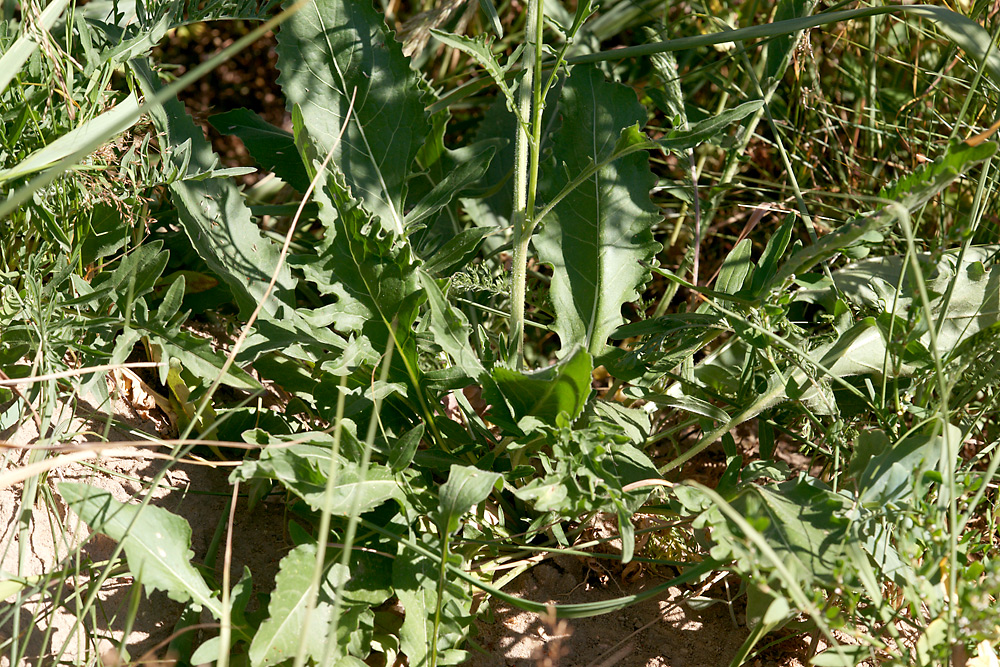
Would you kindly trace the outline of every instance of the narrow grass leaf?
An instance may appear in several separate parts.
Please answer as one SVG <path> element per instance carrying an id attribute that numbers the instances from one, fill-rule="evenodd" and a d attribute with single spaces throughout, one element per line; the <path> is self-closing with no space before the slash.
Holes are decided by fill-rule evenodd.
<path id="1" fill-rule="evenodd" d="M 38 48 L 38 39 L 30 30 L 25 30 L 0 57 L 0 93 L 4 92 L 12 79 L 18 74 L 25 63 Z M 39 15 L 38 22 L 33 24 L 33 28 L 46 33 L 51 30 L 68 5 L 70 0 L 52 0 Z"/>
<path id="2" fill-rule="evenodd" d="M 73 130 L 57 138 L 53 142 L 29 155 L 14 167 L 0 172 L 0 183 L 25 176 L 42 170 L 75 153 L 97 137 L 105 137 L 110 138 L 126 130 L 137 122 L 139 118 L 137 111 L 139 107 L 137 96 L 133 93 L 107 111 L 83 123 Z"/>

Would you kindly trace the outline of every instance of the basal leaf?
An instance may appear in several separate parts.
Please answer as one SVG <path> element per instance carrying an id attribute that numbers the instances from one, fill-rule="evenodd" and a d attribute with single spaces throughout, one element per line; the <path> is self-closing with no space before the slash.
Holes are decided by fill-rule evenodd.
<path id="1" fill-rule="evenodd" d="M 310 180 L 295 145 L 294 138 L 292 134 L 263 120 L 257 113 L 245 108 L 241 108 L 210 116 L 209 121 L 220 133 L 235 135 L 243 142 L 251 155 L 263 169 L 272 172 L 299 192 L 305 192 L 309 185 Z"/>
<path id="2" fill-rule="evenodd" d="M 882 508 L 891 503 L 905 499 L 913 493 L 919 481 L 919 474 L 928 470 L 935 470 L 939 463 L 942 450 L 942 434 L 933 435 L 911 434 L 871 458 L 857 480 L 858 499 L 865 507 Z M 962 430 L 950 424 L 946 427 L 950 432 L 951 442 L 962 442 Z"/>
<path id="3" fill-rule="evenodd" d="M 410 665 L 427 667 L 430 663 L 429 651 L 432 644 L 432 625 L 437 596 L 437 580 L 439 573 L 439 565 L 427 557 L 403 551 L 401 546 L 400 552 L 393 562 L 392 576 L 394 589 L 399 600 L 405 611 L 405 615 L 399 634 L 401 651 L 407 656 Z"/>
<path id="4" fill-rule="evenodd" d="M 336 145 L 332 165 L 344 175 L 352 197 L 361 201 L 367 210 L 379 218 L 384 229 L 402 235 L 406 184 L 415 157 L 429 131 L 419 79 L 371 3 L 352 0 L 316 0 L 307 4 L 283 25 L 277 36 L 279 81 L 289 105 L 298 105 L 321 159 Z M 343 124 L 348 126 L 338 143 Z M 352 97 L 354 106 L 348 118 Z"/>
<path id="5" fill-rule="evenodd" d="M 572 421 L 579 416 L 591 392 L 592 358 L 581 346 L 572 350 L 555 365 L 537 371 L 524 373 L 502 367 L 494 368 L 484 385 L 483 398 L 494 407 L 489 419 L 514 433 L 520 433 L 518 422 L 526 417 L 533 417 L 551 426 L 556 426 L 558 416 L 563 413 Z"/>
<path id="6" fill-rule="evenodd" d="M 212 348 L 211 342 L 184 331 L 175 331 L 155 323 L 137 320 L 134 325 L 146 334 L 151 342 L 161 348 L 163 360 L 176 358 L 184 368 L 192 373 L 198 378 L 209 382 L 218 377 L 225 363 L 225 357 L 219 352 Z M 236 365 L 231 365 L 225 374 L 220 377 L 222 383 L 235 388 L 251 391 L 263 390 L 261 384 L 249 373 Z M 166 381 L 167 368 L 162 368 L 160 374 L 162 383 Z"/>
<path id="7" fill-rule="evenodd" d="M 420 286 L 417 270 L 418 265 L 408 241 L 386 231 L 354 200 L 348 197 L 337 175 L 333 174 L 313 195 L 320 205 L 319 217 L 326 229 L 326 236 L 318 247 L 318 253 L 291 257 L 288 264 L 301 268 L 307 280 L 315 284 L 320 294 L 336 297 L 336 301 L 323 309 L 325 325 L 331 324 L 341 333 L 355 332 L 364 335 L 373 349 L 381 353 L 387 349 L 390 335 L 394 336 L 394 378 L 411 381 L 410 372 L 419 374 L 413 328 L 419 307 L 425 296 Z M 293 114 L 297 145 L 307 159 L 307 168 L 314 173 L 320 159 L 304 119 L 295 107 Z"/>
<path id="8" fill-rule="evenodd" d="M 621 307 L 637 298 L 651 274 L 639 263 L 650 260 L 660 248 L 649 230 L 659 217 L 648 195 L 655 182 L 644 151 L 638 151 L 605 165 L 561 199 L 542 222 L 543 228 L 532 238 L 540 260 L 553 268 L 550 297 L 556 314 L 555 329 L 565 350 L 579 344 L 594 356 L 604 352 L 609 334 L 623 322 Z M 606 82 L 600 70 L 592 67 L 576 67 L 566 84 L 560 104 L 563 124 L 553 140 L 553 151 L 557 164 L 554 178 L 545 186 L 543 197 L 555 198 L 573 178 L 593 165 L 601 165 L 621 149 L 619 137 L 636 131 L 645 121 L 646 113 L 630 88 Z"/>
<path id="9" fill-rule="evenodd" d="M 837 580 L 840 562 L 846 557 L 844 547 L 847 536 L 848 521 L 844 516 L 850 502 L 841 495 L 832 492 L 821 483 L 798 479 L 767 486 L 749 485 L 732 501 L 731 505 L 745 517 L 758 523 L 760 532 L 796 578 L 807 585 L 816 580 L 830 583 Z M 718 535 L 715 540 L 727 540 L 726 535 Z"/>
<path id="10" fill-rule="evenodd" d="M 268 607 L 268 619 L 261 624 L 252 641 L 249 651 L 250 663 L 255 667 L 264 667 L 282 662 L 296 656 L 305 624 L 308 601 L 312 592 L 311 582 L 316 556 L 315 544 L 303 544 L 293 549 L 281 561 Z M 326 631 L 330 623 L 335 582 L 326 577 L 321 582 L 321 587 L 316 604 L 309 619 L 309 631 L 306 635 L 305 653 L 318 663 L 322 660 L 327 642 Z"/>
<path id="11" fill-rule="evenodd" d="M 403 479 L 389 468 L 379 465 L 369 465 L 363 480 L 358 463 L 341 458 L 337 461 L 337 478 L 331 497 L 327 498 L 326 488 L 332 453 L 332 438 L 324 434 L 312 434 L 312 440 L 323 444 L 305 444 L 300 434 L 295 439 L 299 444 L 265 449 L 258 460 L 247 460 L 231 475 L 234 480 L 271 479 L 281 482 L 283 486 L 303 500 L 316 511 L 323 511 L 329 502 L 329 513 L 338 516 L 350 515 L 356 502 L 358 512 L 366 512 L 389 500 L 406 503 Z M 276 442 L 281 442 L 283 438 L 272 438 Z"/>
<path id="12" fill-rule="evenodd" d="M 178 169 L 183 169 L 180 179 L 171 183 L 172 198 L 179 212 L 179 222 L 195 249 L 213 271 L 228 284 L 244 316 L 249 314 L 263 300 L 263 312 L 272 315 L 277 313 L 282 303 L 291 304 L 295 282 L 288 268 L 278 265 L 279 248 L 270 240 L 262 236 L 236 184 L 230 180 L 213 178 L 199 181 L 183 180 L 186 173 L 213 168 L 218 160 L 200 128 L 195 125 L 179 100 L 174 99 L 151 109 L 150 113 L 155 124 L 164 137 L 162 145 L 165 150 L 169 147 L 170 159 Z M 147 98 L 151 98 L 160 90 L 159 80 L 146 63 L 135 59 L 131 65 Z M 262 299 L 275 271 L 279 275 L 275 288 L 269 299 Z"/>
<path id="13" fill-rule="evenodd" d="M 1000 321 L 1000 271 L 992 261 L 1000 246 L 972 246 L 962 253 L 958 250 L 946 251 L 936 266 L 932 265 L 930 255 L 922 253 L 916 257 L 923 268 L 930 296 L 930 321 L 940 327 L 937 334 L 938 352 L 945 357 L 964 342 Z M 833 273 L 837 294 L 858 305 L 906 318 L 912 313 L 922 313 L 915 285 L 911 278 L 901 285 L 904 264 L 908 274 L 913 270 L 904 256 L 887 256 L 855 262 Z M 834 288 L 820 290 L 806 290 L 799 293 L 798 298 L 805 301 L 817 301 L 832 308 Z M 930 350 L 930 334 L 925 332 L 920 338 L 921 343 Z"/>
<path id="14" fill-rule="evenodd" d="M 194 554 L 190 549 L 191 529 L 187 521 L 161 508 L 149 505 L 141 509 L 138 505 L 116 501 L 109 493 L 84 484 L 64 482 L 57 485 L 59 492 L 67 504 L 92 530 L 106 534 L 115 541 L 122 542 L 129 568 L 148 590 L 163 590 L 171 599 L 181 602 L 191 602 L 207 609 L 217 618 L 221 618 L 222 606 L 199 573 L 190 562 Z"/>

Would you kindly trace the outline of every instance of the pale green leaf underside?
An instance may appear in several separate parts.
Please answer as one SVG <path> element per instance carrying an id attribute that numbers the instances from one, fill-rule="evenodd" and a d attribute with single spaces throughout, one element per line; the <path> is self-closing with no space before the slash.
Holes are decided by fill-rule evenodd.
<path id="1" fill-rule="evenodd" d="M 259 667 L 277 664 L 296 656 L 307 619 L 308 604 L 312 591 L 311 580 L 316 557 L 316 547 L 312 544 L 304 544 L 295 548 L 282 559 L 268 608 L 269 618 L 261 624 L 251 644 L 249 654 L 252 666 Z M 309 630 L 306 634 L 305 655 L 317 662 L 322 660 L 326 643 L 326 631 L 329 625 L 332 609 L 329 584 L 325 579 L 322 583 L 327 596 L 321 594 L 308 618 Z"/>
<path id="2" fill-rule="evenodd" d="M 541 261 L 553 267 L 550 297 L 556 314 L 555 327 L 564 349 L 578 343 L 595 356 L 605 351 L 607 337 L 623 322 L 622 305 L 637 298 L 650 273 L 639 263 L 650 260 L 660 247 L 653 239 L 650 229 L 658 217 L 648 195 L 655 182 L 645 152 L 635 152 L 605 165 L 559 201 L 543 221 L 543 228 L 532 239 Z M 560 104 L 564 122 L 554 138 L 553 152 L 557 162 L 554 179 L 545 188 L 543 199 L 554 197 L 578 174 L 614 155 L 621 133 L 643 123 L 646 115 L 631 89 L 606 82 L 601 71 L 591 67 L 576 67 L 566 84 Z"/>
<path id="3" fill-rule="evenodd" d="M 159 507 L 122 503 L 114 499 L 109 493 L 84 484 L 63 482 L 58 485 L 59 492 L 69 507 L 94 531 L 104 533 L 117 542 L 122 542 L 129 568 L 148 590 L 163 590 L 171 599 L 181 602 L 190 601 L 209 610 L 216 618 L 221 618 L 222 607 L 200 574 L 190 562 L 194 554 L 190 549 L 191 529 L 187 521 Z"/>

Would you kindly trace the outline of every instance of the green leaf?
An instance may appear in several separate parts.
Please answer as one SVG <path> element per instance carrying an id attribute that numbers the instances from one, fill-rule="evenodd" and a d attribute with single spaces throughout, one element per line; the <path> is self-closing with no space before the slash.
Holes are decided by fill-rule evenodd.
<path id="1" fill-rule="evenodd" d="M 475 505 L 486 499 L 493 490 L 496 484 L 502 477 L 499 473 L 489 472 L 473 467 L 452 464 L 448 480 L 439 488 L 439 500 L 436 516 L 433 517 L 443 534 L 452 534 L 459 528 L 459 519 Z"/>
<path id="2" fill-rule="evenodd" d="M 133 126 L 140 119 L 137 113 L 139 106 L 137 96 L 133 93 L 110 109 L 84 122 L 74 129 L 56 139 L 44 147 L 30 154 L 11 169 L 0 171 L 0 183 L 25 176 L 42 170 L 71 155 L 80 149 L 96 136 L 107 136 L 109 139 Z"/>
<path id="3" fill-rule="evenodd" d="M 497 148 L 493 142 L 482 142 L 449 152 L 449 156 L 457 163 L 433 189 L 424 196 L 404 218 L 404 227 L 409 228 L 433 215 L 449 204 L 459 193 L 480 182 L 487 171 Z"/>
<path id="4" fill-rule="evenodd" d="M 886 450 L 872 457 L 857 480 L 858 499 L 866 507 L 879 508 L 906 498 L 913 493 L 923 471 L 937 469 L 943 447 L 943 434 L 933 435 L 913 434 L 893 444 Z M 962 438 L 961 428 L 948 424 L 951 442 L 961 442 Z"/>
<path id="5" fill-rule="evenodd" d="M 553 150 L 557 165 L 554 178 L 543 190 L 542 199 L 562 197 L 543 221 L 543 228 L 532 238 L 540 260 L 553 268 L 550 296 L 557 317 L 554 326 L 564 350 L 580 344 L 594 356 L 604 352 L 608 337 L 623 321 L 621 306 L 638 298 L 651 273 L 639 263 L 651 260 L 660 247 L 652 237 L 651 226 L 660 218 L 648 195 L 656 180 L 650 170 L 644 149 L 631 152 L 632 148 L 645 146 L 645 137 L 637 130 L 647 116 L 631 88 L 606 82 L 599 69 L 588 67 L 575 68 L 564 89 L 560 105 L 563 123 L 553 140 Z M 603 165 L 564 196 L 562 191 L 575 180 L 575 176 L 597 165 Z"/>
<path id="6" fill-rule="evenodd" d="M 404 552 L 402 548 L 393 563 L 392 575 L 394 591 L 405 611 L 404 619 L 399 631 L 400 645 L 402 652 L 407 656 L 409 664 L 415 667 L 425 667 L 430 664 L 429 654 L 433 636 L 432 625 L 437 598 L 438 564 L 426 557 Z"/>
<path id="7" fill-rule="evenodd" d="M 689 128 L 672 130 L 663 138 L 656 142 L 665 150 L 677 151 L 688 150 L 724 133 L 735 123 L 739 122 L 759 109 L 763 106 L 763 102 L 758 99 L 744 103 L 698 122 Z"/>
<path id="8" fill-rule="evenodd" d="M 292 134 L 263 120 L 257 113 L 245 108 L 241 108 L 210 116 L 209 121 L 219 133 L 235 135 L 245 144 L 248 151 L 262 168 L 275 174 L 298 192 L 305 192 L 308 188 L 310 180 L 297 149 Z"/>
<path id="9" fill-rule="evenodd" d="M 405 469 L 411 464 L 425 430 L 424 422 L 421 422 L 415 427 L 407 431 L 397 439 L 390 450 L 388 465 L 392 471 L 399 472 Z"/>
<path id="10" fill-rule="evenodd" d="M 402 505 L 406 503 L 404 479 L 385 466 L 373 465 L 368 467 L 363 481 L 359 463 L 338 457 L 336 483 L 328 502 L 326 488 L 332 453 L 332 435 L 315 433 L 310 435 L 310 441 L 323 444 L 302 443 L 303 435 L 299 434 L 293 439 L 300 444 L 265 449 L 258 460 L 246 460 L 232 475 L 232 480 L 271 479 L 276 480 L 318 512 L 327 508 L 334 516 L 349 516 L 357 501 L 359 514 L 366 512 L 389 500 L 394 500 Z M 278 443 L 294 438 L 272 437 L 268 440 Z"/>
<path id="11" fill-rule="evenodd" d="M 434 342 L 442 348 L 455 362 L 455 367 L 466 373 L 472 379 L 477 378 L 485 371 L 469 339 L 471 330 L 465 316 L 448 302 L 435 279 L 421 270 L 418 275 L 425 294 L 428 300 L 429 312 L 429 328 L 434 337 Z"/>
<path id="12" fill-rule="evenodd" d="M 490 418 L 495 423 L 513 433 L 521 433 L 517 423 L 525 417 L 532 417 L 554 427 L 560 414 L 565 414 L 571 422 L 579 416 L 591 392 L 592 358 L 582 347 L 576 347 L 556 364 L 541 370 L 525 373 L 502 367 L 495 367 L 484 384 L 483 399 L 493 406 Z"/>
<path id="13" fill-rule="evenodd" d="M 102 273 L 93 280 L 90 285 L 94 291 L 99 291 L 110 287 L 120 310 L 124 314 L 126 301 L 130 298 L 135 300 L 152 290 L 167 264 L 169 253 L 163 250 L 163 242 L 158 240 L 141 246 L 121 259 L 116 270 Z"/>
<path id="14" fill-rule="evenodd" d="M 930 165 L 904 179 L 883 194 L 894 199 L 908 213 L 918 209 L 971 168 L 992 156 L 997 151 L 997 143 L 987 142 L 973 148 L 962 142 L 955 142 L 949 146 L 944 155 Z M 779 284 L 792 276 L 806 271 L 817 263 L 838 253 L 858 240 L 868 232 L 886 227 L 901 214 L 898 206 L 889 206 L 869 215 L 856 217 L 810 245 L 795 251 L 776 274 L 773 284 Z"/>
<path id="15" fill-rule="evenodd" d="M 333 176 L 313 194 L 320 205 L 319 218 L 326 228 L 326 236 L 317 249 L 319 253 L 289 257 L 289 264 L 301 268 L 307 280 L 315 284 L 320 294 L 335 296 L 337 301 L 324 309 L 325 324 L 331 324 L 341 333 L 354 332 L 362 334 L 374 349 L 381 352 L 387 349 L 390 333 L 394 330 L 396 351 L 394 361 L 406 359 L 412 372 L 419 373 L 413 329 L 419 307 L 425 296 L 421 289 L 417 269 L 418 265 L 408 241 L 384 231 L 356 201 L 349 198 Z M 304 124 L 307 120 L 293 111 L 293 121 L 300 150 L 308 156 L 309 164 L 314 169 L 320 157 L 315 154 Z M 408 371 L 403 370 L 403 376 L 409 380 Z"/>
<path id="16" fill-rule="evenodd" d="M 221 353 L 213 349 L 210 341 L 187 332 L 174 330 L 156 323 L 137 319 L 133 325 L 145 333 L 151 342 L 161 348 L 163 361 L 175 357 L 185 369 L 200 379 L 210 382 L 219 376 L 226 360 Z M 251 391 L 258 391 L 263 389 L 262 385 L 250 374 L 234 363 L 220 379 L 223 384 L 239 389 Z M 160 368 L 160 381 L 166 383 L 167 368 Z"/>
<path id="17" fill-rule="evenodd" d="M 484 238 L 492 232 L 488 229 L 476 228 L 461 231 L 451 238 L 431 256 L 424 261 L 423 270 L 431 275 L 442 276 L 449 275 L 455 270 L 468 264 L 479 248 Z"/>
<path id="18" fill-rule="evenodd" d="M 920 207 L 971 167 L 993 156 L 997 150 L 997 144 L 993 142 L 986 142 L 973 146 L 961 141 L 957 141 L 952 143 L 941 157 L 908 174 L 896 182 L 881 190 L 879 194 L 880 198 L 898 202 L 911 211 Z"/>
<path id="19" fill-rule="evenodd" d="M 272 241 L 262 236 L 258 227 L 253 221 L 240 191 L 232 180 L 215 178 L 201 181 L 177 180 L 170 184 L 172 199 L 179 212 L 179 222 L 197 252 L 213 271 L 228 284 L 244 317 L 248 315 L 261 303 L 265 314 L 276 315 L 282 303 L 291 304 L 295 282 L 288 268 L 278 264 L 279 249 Z M 195 125 L 179 100 L 174 99 L 150 109 L 151 118 L 164 137 L 164 149 L 170 148 L 170 159 L 176 168 L 182 169 L 181 178 L 194 171 L 212 169 L 218 160 L 200 127 Z M 158 79 L 144 61 L 134 60 L 130 64 L 147 98 L 151 99 L 161 88 Z M 263 298 L 272 277 L 277 272 L 278 279 L 270 299 Z"/>
<path id="20" fill-rule="evenodd" d="M 118 502 L 108 493 L 85 484 L 62 482 L 57 487 L 68 508 L 75 512 L 93 531 L 104 533 L 117 542 L 122 542 L 129 569 L 148 590 L 162 590 L 172 599 L 179 602 L 190 602 L 209 611 L 217 618 L 221 618 L 222 606 L 191 561 L 194 554 L 190 549 L 191 529 L 187 521 L 161 508 L 149 505 L 141 509 L 138 505 Z"/>
<path id="21" fill-rule="evenodd" d="M 4 92 L 12 79 L 20 72 L 23 65 L 38 48 L 40 42 L 36 34 L 47 35 L 69 4 L 69 0 L 55 0 L 47 5 L 38 15 L 36 20 L 32 21 L 33 29 L 25 32 L 7 48 L 0 58 L 0 93 Z"/>
<path id="22" fill-rule="evenodd" d="M 784 255 L 790 241 L 795 219 L 794 215 L 789 214 L 785 218 L 778 230 L 771 236 L 753 274 L 750 289 L 751 295 L 758 297 L 771 287 L 773 279 L 777 272 L 779 259 Z"/>
<path id="23" fill-rule="evenodd" d="M 470 56 L 486 71 L 498 88 L 504 98 L 512 109 L 518 107 L 512 89 L 505 79 L 508 68 L 502 67 L 491 49 L 492 41 L 487 35 L 481 35 L 476 38 L 470 38 L 463 35 L 451 34 L 443 31 L 432 29 L 431 33 L 441 42 Z M 488 4 L 492 7 L 491 0 L 480 0 L 481 4 Z"/>
<path id="24" fill-rule="evenodd" d="M 850 264 L 833 273 L 835 288 L 802 291 L 796 297 L 801 300 L 832 304 L 835 293 L 860 306 L 906 318 L 913 312 L 918 312 L 939 327 L 937 334 L 938 351 L 944 358 L 964 342 L 995 325 L 1000 319 L 1000 305 L 996 296 L 1000 291 L 1000 272 L 994 264 L 984 270 L 1000 246 L 972 246 L 965 251 L 947 250 L 936 265 L 931 265 L 931 255 L 923 253 L 916 255 L 924 273 L 930 297 L 930 314 L 920 310 L 920 300 L 913 280 L 900 285 L 905 265 L 908 275 L 913 269 L 904 256 L 890 256 L 867 259 Z M 867 351 L 870 358 L 877 358 L 880 368 L 885 354 L 884 342 L 880 349 L 871 348 Z M 918 339 L 928 350 L 931 346 L 930 334 L 926 332 Z M 913 371 L 903 368 L 903 374 Z"/>
<path id="25" fill-rule="evenodd" d="M 493 29 L 497 37 L 502 39 L 503 35 L 503 28 L 496 10 L 493 4 L 492 0 L 479 0 L 480 7 L 490 20 Z"/>
<path id="26" fill-rule="evenodd" d="M 400 647 L 412 667 L 427 667 L 430 662 L 435 612 L 438 603 L 440 560 L 423 553 L 409 551 L 402 541 L 392 567 L 392 583 L 394 591 L 405 611 L 404 619 L 399 631 Z M 437 665 L 459 664 L 465 662 L 467 654 L 454 648 L 464 643 L 469 633 L 471 596 L 466 582 L 461 578 L 448 576 L 441 588 L 441 624 L 438 630 Z M 461 568 L 460 560 L 452 555 L 449 565 Z"/>
<path id="27" fill-rule="evenodd" d="M 253 667 L 263 667 L 280 663 L 296 656 L 306 621 L 307 602 L 312 592 L 311 582 L 317 554 L 315 544 L 303 544 L 293 549 L 281 561 L 268 607 L 268 619 L 261 624 L 250 645 L 249 656 Z M 330 622 L 336 582 L 330 581 L 332 572 L 339 571 L 336 565 L 321 581 L 321 586 L 316 605 L 309 619 L 309 631 L 306 635 L 305 654 L 317 662 L 322 660 L 327 642 L 327 629 Z M 344 580 L 349 576 L 346 571 L 341 573 Z"/>
<path id="28" fill-rule="evenodd" d="M 747 606 L 746 613 L 747 625 L 750 631 L 748 636 L 730 662 L 731 666 L 736 667 L 745 664 L 746 659 L 756 645 L 763 637 L 789 620 L 790 616 L 790 609 L 788 603 L 780 594 L 773 591 L 765 592 L 753 584 L 747 587 Z"/>
<path id="29" fill-rule="evenodd" d="M 321 160 L 333 149 L 333 168 L 343 174 L 352 197 L 361 201 L 367 210 L 379 218 L 384 229 L 402 235 L 407 180 L 415 157 L 430 129 L 419 79 L 371 3 L 352 0 L 317 0 L 304 6 L 282 26 L 277 36 L 279 82 L 290 105 L 298 105 Z M 353 97 L 353 109 L 347 114 Z"/>
<path id="30" fill-rule="evenodd" d="M 752 243 L 750 239 L 744 239 L 733 248 L 721 265 L 716 283 L 716 291 L 727 294 L 736 294 L 742 287 L 751 270 L 752 264 L 751 256 L 752 252 Z"/>
<path id="31" fill-rule="evenodd" d="M 820 482 L 803 478 L 767 486 L 747 485 L 731 503 L 734 509 L 749 520 L 763 524 L 758 530 L 795 578 L 808 587 L 815 581 L 833 584 L 839 579 L 841 561 L 846 557 L 844 549 L 848 524 L 844 514 L 850 507 L 848 499 L 828 489 Z M 714 541 L 721 542 L 734 539 L 721 533 L 713 534 Z"/>

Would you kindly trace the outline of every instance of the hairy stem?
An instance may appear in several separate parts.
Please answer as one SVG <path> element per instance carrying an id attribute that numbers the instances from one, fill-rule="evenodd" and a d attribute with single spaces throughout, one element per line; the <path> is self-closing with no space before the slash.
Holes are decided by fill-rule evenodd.
<path id="1" fill-rule="evenodd" d="M 514 200 L 512 220 L 513 238 L 512 287 L 509 350 L 508 355 L 519 370 L 523 365 L 523 341 L 526 275 L 529 242 L 534 228 L 533 208 L 537 183 L 538 153 L 541 119 L 540 86 L 541 59 L 542 9 L 543 0 L 529 0 L 528 8 L 527 47 L 524 52 L 524 73 L 521 79 L 518 92 L 519 118 L 524 119 L 531 118 L 528 128 L 522 123 L 518 124 L 515 151 L 514 184 Z"/>

